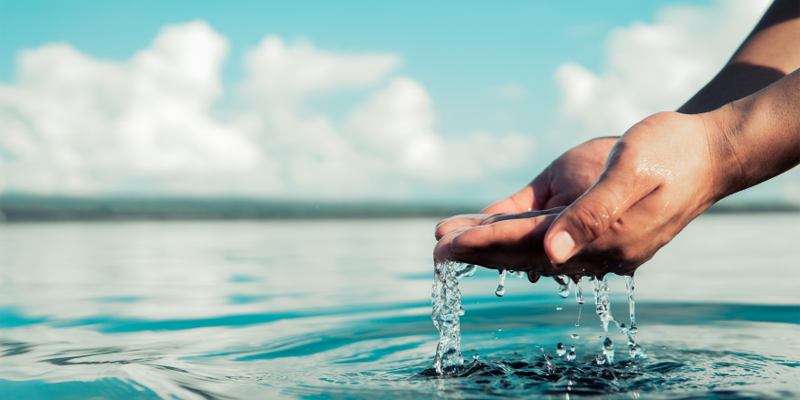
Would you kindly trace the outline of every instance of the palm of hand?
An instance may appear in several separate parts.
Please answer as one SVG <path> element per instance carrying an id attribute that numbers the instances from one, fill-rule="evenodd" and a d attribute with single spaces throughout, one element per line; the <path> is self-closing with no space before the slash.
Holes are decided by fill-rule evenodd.
<path id="1" fill-rule="evenodd" d="M 557 207 L 569 205 L 590 188 L 602 173 L 608 155 L 618 137 L 594 139 L 572 148 L 554 161 L 527 186 L 510 197 L 497 202 L 483 209 L 480 214 L 460 215 L 446 219 L 437 225 L 435 235 L 438 241 L 448 233 L 474 226 L 497 222 L 504 220 L 542 215 L 542 213 L 524 214 L 529 211 L 548 210 Z M 500 216 L 496 214 L 520 214 Z"/>

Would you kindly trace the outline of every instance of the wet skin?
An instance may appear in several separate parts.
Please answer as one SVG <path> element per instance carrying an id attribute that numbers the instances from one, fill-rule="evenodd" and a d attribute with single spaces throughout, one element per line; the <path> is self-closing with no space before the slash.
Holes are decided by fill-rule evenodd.
<path id="1" fill-rule="evenodd" d="M 463 215 L 444 220 L 436 226 L 435 259 L 466 262 L 499 269 L 528 270 L 532 282 L 542 275 L 571 274 L 600 275 L 610 272 L 630 275 L 704 210 L 724 197 L 774 177 L 800 163 L 800 62 L 800 52 L 794 51 L 800 44 L 800 3 L 789 0 L 776 0 L 721 72 L 678 111 L 686 114 L 665 112 L 652 115 L 631 128 L 620 138 L 601 138 L 580 145 L 564 154 L 521 191 L 484 209 L 480 215 Z"/>

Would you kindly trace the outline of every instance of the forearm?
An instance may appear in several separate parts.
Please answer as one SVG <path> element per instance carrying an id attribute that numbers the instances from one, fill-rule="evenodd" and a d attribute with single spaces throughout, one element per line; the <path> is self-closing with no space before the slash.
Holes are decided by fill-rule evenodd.
<path id="1" fill-rule="evenodd" d="M 700 116 L 706 121 L 712 154 L 716 154 L 712 159 L 720 172 L 718 182 L 721 186 L 720 198 L 765 181 L 800 164 L 800 68 L 785 77 L 760 91 L 712 112 Z"/>
<path id="2" fill-rule="evenodd" d="M 767 11 L 758 24 L 721 71 L 703 88 L 677 111 L 686 114 L 694 114 L 711 111 L 731 102 L 745 97 L 775 82 L 800 67 L 800 4 L 798 0 L 776 0 Z"/>

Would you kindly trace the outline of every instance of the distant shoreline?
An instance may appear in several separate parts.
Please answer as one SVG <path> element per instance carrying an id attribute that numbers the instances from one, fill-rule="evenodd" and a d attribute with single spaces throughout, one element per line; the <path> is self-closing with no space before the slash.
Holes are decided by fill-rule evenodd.
<path id="1" fill-rule="evenodd" d="M 367 219 L 390 218 L 445 218 L 453 215 L 478 212 L 482 206 L 463 205 L 449 206 L 437 204 L 403 203 L 322 203 L 316 204 L 306 201 L 271 201 L 223 199 L 91 199 L 36 197 L 0 197 L 0 222 L 106 221 L 167 220 L 275 220 L 300 219 Z M 705 214 L 794 213 L 800 212 L 800 205 L 788 204 L 718 204 L 708 209 Z"/>

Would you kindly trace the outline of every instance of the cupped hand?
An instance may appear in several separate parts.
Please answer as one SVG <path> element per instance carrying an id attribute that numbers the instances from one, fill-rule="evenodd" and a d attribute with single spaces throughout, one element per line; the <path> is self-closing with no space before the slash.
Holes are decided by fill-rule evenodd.
<path id="1" fill-rule="evenodd" d="M 559 214 L 508 220 L 456 232 L 445 240 L 450 243 L 448 255 L 443 240 L 437 246 L 438 254 L 458 261 L 471 262 L 496 268 L 521 269 L 534 269 L 550 274 L 559 269 L 566 273 L 593 275 L 608 273 L 629 274 L 650 258 L 676 235 L 694 218 L 726 194 L 729 178 L 737 167 L 729 143 L 706 114 L 688 115 L 673 113 L 659 113 L 647 118 L 633 127 L 620 138 L 609 156 L 606 168 L 595 185 L 576 201 Z M 545 260 L 554 264 L 548 267 Z"/>
<path id="2" fill-rule="evenodd" d="M 535 212 L 571 204 L 595 183 L 602 172 L 611 149 L 618 138 L 614 136 L 594 139 L 572 148 L 554 161 L 547 167 L 526 187 L 509 197 L 487 207 L 478 214 L 460 215 L 446 219 L 437 224 L 435 235 L 437 240 L 442 239 L 447 233 L 457 229 L 496 222 L 503 219 L 515 219 L 540 215 Z M 506 214 L 506 216 L 497 216 L 497 214 Z M 535 213 L 523 214 L 530 211 Z"/>
<path id="3" fill-rule="evenodd" d="M 527 271 L 530 282 L 537 282 L 540 276 L 581 275 L 588 271 L 599 271 L 597 267 L 588 262 L 576 259 L 570 260 L 556 268 L 551 263 L 543 249 L 543 239 L 548 229 L 555 219 L 566 207 L 560 207 L 550 210 L 525 212 L 517 214 L 499 214 L 476 219 L 475 226 L 464 226 L 450 231 L 439 240 L 434 250 L 435 261 L 455 261 L 483 266 L 488 268 Z"/>

